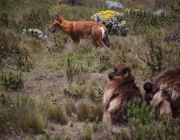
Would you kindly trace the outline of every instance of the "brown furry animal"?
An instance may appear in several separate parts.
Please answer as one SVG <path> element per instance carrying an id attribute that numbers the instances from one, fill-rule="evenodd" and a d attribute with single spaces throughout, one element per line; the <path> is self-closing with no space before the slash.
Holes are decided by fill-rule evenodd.
<path id="1" fill-rule="evenodd" d="M 150 94 L 153 97 L 151 101 L 150 100 L 150 105 L 155 108 L 157 119 L 162 118 L 170 118 L 171 116 L 176 117 L 180 117 L 180 66 L 178 66 L 176 67 L 167 69 L 158 75 L 154 82 L 152 83 L 151 84 L 151 88 L 149 88 L 150 86 L 148 86 L 144 85 L 144 90 Z"/>
<path id="2" fill-rule="evenodd" d="M 66 34 L 70 36 L 74 43 L 79 43 L 80 41 L 80 39 L 93 39 L 93 43 L 96 47 L 98 46 L 103 47 L 107 49 L 109 49 L 110 45 L 110 42 L 108 38 L 107 31 L 106 27 L 102 24 L 100 22 L 92 21 L 69 21 L 65 20 L 61 15 L 60 17 L 57 13 L 56 18 L 52 26 L 49 30 L 50 31 L 53 33 L 59 28 L 60 29 Z"/>
<path id="3" fill-rule="evenodd" d="M 127 111 L 127 106 L 128 102 L 133 100 L 135 98 L 139 98 L 143 101 L 143 97 L 139 89 L 134 82 L 135 81 L 135 77 L 133 75 L 131 71 L 131 67 L 129 64 L 123 63 L 114 66 L 114 71 L 108 73 L 108 77 L 110 80 L 111 81 L 107 83 L 103 97 L 104 109 L 103 121 L 109 126 L 116 125 L 120 125 L 127 122 L 125 121 L 127 120 L 123 119 L 123 115 L 126 115 Z"/>

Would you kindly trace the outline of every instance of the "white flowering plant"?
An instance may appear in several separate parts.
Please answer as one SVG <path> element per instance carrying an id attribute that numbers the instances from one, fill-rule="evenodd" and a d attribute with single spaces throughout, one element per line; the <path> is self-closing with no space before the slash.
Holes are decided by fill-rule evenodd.
<path id="1" fill-rule="evenodd" d="M 162 10 L 156 10 L 158 11 L 154 12 L 154 15 L 160 18 L 165 18 L 169 16 L 169 13 L 168 12 L 161 9 Z"/>
<path id="2" fill-rule="evenodd" d="M 23 29 L 23 30 L 22 34 L 26 34 L 27 31 L 29 31 L 27 32 L 34 36 L 41 39 L 46 40 L 48 38 L 47 35 L 43 35 L 42 31 L 41 31 L 38 29 L 31 28 L 27 30 L 26 29 Z"/>
<path id="3" fill-rule="evenodd" d="M 106 1 L 106 5 L 108 9 L 118 9 L 116 8 L 122 9 L 123 7 L 120 2 L 115 1 L 117 2 L 112 1 L 108 1 L 110 0 Z"/>

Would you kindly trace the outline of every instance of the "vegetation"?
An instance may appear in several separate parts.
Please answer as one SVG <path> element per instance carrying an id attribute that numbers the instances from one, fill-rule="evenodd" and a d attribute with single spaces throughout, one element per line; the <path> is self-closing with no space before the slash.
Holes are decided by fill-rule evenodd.
<path id="1" fill-rule="evenodd" d="M 55 19 L 55 13 L 58 13 L 68 20 L 90 20 L 93 15 L 102 11 L 109 11 L 105 0 L 38 0 L 1 0 L 0 3 L 0 99 L 0 139 L 43 139 L 88 140 L 93 140 L 100 139 L 107 140 L 121 140 L 162 139 L 180 139 L 179 118 L 162 121 L 156 121 L 154 115 L 154 110 L 144 103 L 140 107 L 138 100 L 131 102 L 128 107 L 128 113 L 125 117 L 129 121 L 129 125 L 109 130 L 107 126 L 102 123 L 103 111 L 102 99 L 105 86 L 108 81 L 107 74 L 112 68 L 114 64 L 124 62 L 132 64 L 133 72 L 136 77 L 137 84 L 144 94 L 142 87 L 145 81 L 152 81 L 159 72 L 169 67 L 178 65 L 180 61 L 180 0 L 165 1 L 157 0 L 152 1 L 146 0 L 142 1 L 138 0 L 131 1 L 121 0 L 122 8 L 113 9 L 115 13 L 122 13 L 123 19 L 119 20 L 121 24 L 125 24 L 127 29 L 125 34 L 113 32 L 109 32 L 109 38 L 111 42 L 111 47 L 109 51 L 101 48 L 95 48 L 89 40 L 81 40 L 80 45 L 73 45 L 71 39 L 61 31 L 52 34 L 48 30 Z M 109 17 L 106 13 L 104 17 Z M 110 20 L 115 20 L 111 16 Z"/>

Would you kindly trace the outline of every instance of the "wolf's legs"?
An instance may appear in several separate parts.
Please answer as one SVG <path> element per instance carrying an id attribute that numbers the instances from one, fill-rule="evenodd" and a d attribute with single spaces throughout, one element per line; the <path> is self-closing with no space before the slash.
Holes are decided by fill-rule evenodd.
<path id="1" fill-rule="evenodd" d="M 104 34 L 105 30 L 104 33 L 100 27 L 95 27 L 92 29 L 92 33 L 93 43 L 95 46 L 105 47 L 103 48 L 109 49 L 104 43 L 102 39 L 104 36 Z"/>

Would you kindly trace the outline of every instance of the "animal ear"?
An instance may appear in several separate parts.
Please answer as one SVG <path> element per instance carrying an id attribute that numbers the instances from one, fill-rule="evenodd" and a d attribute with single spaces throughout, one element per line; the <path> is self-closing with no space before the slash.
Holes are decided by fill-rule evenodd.
<path id="1" fill-rule="evenodd" d="M 146 92 L 147 93 L 151 92 L 153 88 L 153 84 L 150 82 L 146 82 L 143 87 Z"/>
<path id="2" fill-rule="evenodd" d="M 130 71 L 129 67 L 126 67 L 123 69 L 123 73 L 124 77 L 127 77 L 128 76 Z"/>
<path id="3" fill-rule="evenodd" d="M 127 67 L 123 69 L 123 74 L 127 74 L 128 72 L 128 68 Z"/>
<path id="4" fill-rule="evenodd" d="M 57 13 L 56 15 L 56 19 L 58 22 L 59 18 L 59 15 Z"/>

